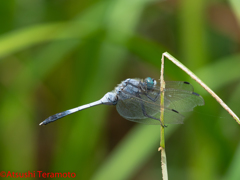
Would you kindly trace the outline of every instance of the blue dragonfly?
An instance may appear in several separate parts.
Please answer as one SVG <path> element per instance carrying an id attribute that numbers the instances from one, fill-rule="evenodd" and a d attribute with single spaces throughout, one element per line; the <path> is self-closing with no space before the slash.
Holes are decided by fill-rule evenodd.
<path id="1" fill-rule="evenodd" d="M 192 111 L 194 107 L 204 105 L 204 100 L 199 94 L 195 93 L 193 87 L 190 83 L 183 81 L 165 81 L 164 98 L 164 125 L 160 119 L 161 108 L 160 107 L 160 97 L 161 92 L 160 90 L 160 86 L 155 79 L 148 77 L 144 80 L 138 79 L 127 79 L 123 81 L 116 87 L 114 91 L 106 93 L 100 100 L 84 105 L 53 115 L 49 117 L 38 125 L 45 125 L 49 123 L 53 122 L 63 117 L 81 110 L 95 106 L 103 104 L 108 105 L 115 105 L 118 112 L 121 116 L 130 121 L 146 124 L 160 125 L 165 126 L 165 124 L 183 124 L 184 117 L 180 112 L 185 112 Z"/>

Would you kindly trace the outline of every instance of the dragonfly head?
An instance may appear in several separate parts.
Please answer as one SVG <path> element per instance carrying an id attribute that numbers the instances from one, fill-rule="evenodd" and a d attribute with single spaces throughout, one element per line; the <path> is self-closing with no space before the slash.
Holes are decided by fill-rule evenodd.
<path id="1" fill-rule="evenodd" d="M 153 89 L 154 85 L 156 85 L 156 80 L 152 79 L 154 78 L 147 77 L 144 81 L 147 87 L 147 90 L 149 90 Z"/>

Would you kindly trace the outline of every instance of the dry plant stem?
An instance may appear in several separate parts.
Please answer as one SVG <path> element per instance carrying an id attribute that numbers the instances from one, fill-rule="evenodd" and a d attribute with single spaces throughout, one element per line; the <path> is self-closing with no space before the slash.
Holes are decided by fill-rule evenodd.
<path id="1" fill-rule="evenodd" d="M 166 57 L 176 65 L 182 69 L 184 71 L 193 79 L 197 82 L 208 92 L 218 101 L 221 105 L 235 120 L 239 125 L 240 123 L 240 121 L 237 115 L 222 101 L 223 100 L 216 95 L 218 94 L 216 94 L 204 83 L 192 72 L 186 67 L 176 59 L 167 52 L 165 52 L 164 54 L 163 52 L 162 59 L 162 63 L 164 60 L 164 56 Z"/>
<path id="2" fill-rule="evenodd" d="M 165 145 L 164 130 L 164 91 L 165 87 L 164 74 L 164 56 L 162 56 L 161 73 L 160 80 L 161 88 L 160 86 L 161 94 L 160 109 L 161 114 L 160 115 L 161 124 L 160 128 L 161 127 L 160 131 L 161 131 L 160 143 L 160 147 L 159 150 L 161 150 L 161 159 L 162 175 L 162 179 L 164 180 L 168 180 L 167 165 L 165 149 Z"/>
<path id="3" fill-rule="evenodd" d="M 161 161 L 162 173 L 162 179 L 164 180 L 168 180 L 167 166 L 166 153 L 164 148 L 162 148 L 161 151 L 161 159 L 162 163 Z"/>

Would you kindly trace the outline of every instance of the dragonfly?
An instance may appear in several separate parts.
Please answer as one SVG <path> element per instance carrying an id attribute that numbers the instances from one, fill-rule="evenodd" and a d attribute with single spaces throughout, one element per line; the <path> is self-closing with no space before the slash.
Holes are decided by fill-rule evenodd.
<path id="1" fill-rule="evenodd" d="M 130 121 L 146 124 L 160 125 L 165 126 L 165 124 L 183 124 L 184 119 L 185 117 L 180 113 L 185 112 L 192 111 L 194 107 L 204 105 L 204 99 L 198 94 L 194 90 L 193 86 L 189 82 L 181 81 L 165 81 L 164 98 L 164 106 L 162 109 L 160 106 L 161 95 L 160 84 L 154 79 L 150 77 L 145 78 L 147 79 L 131 79 L 129 78 L 123 81 L 111 92 L 106 93 L 100 100 L 84 105 L 58 113 L 49 117 L 38 125 L 46 125 L 59 119 L 71 114 L 94 106 L 103 104 L 106 105 L 115 105 L 118 112 L 122 117 Z M 160 118 L 161 111 L 163 111 L 164 123 Z"/>

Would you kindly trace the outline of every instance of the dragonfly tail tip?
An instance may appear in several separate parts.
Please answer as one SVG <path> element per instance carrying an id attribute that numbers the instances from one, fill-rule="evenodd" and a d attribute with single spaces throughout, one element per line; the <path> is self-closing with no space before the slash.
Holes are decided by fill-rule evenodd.
<path id="1" fill-rule="evenodd" d="M 45 124 L 42 122 L 38 125 L 41 126 Z"/>

